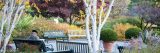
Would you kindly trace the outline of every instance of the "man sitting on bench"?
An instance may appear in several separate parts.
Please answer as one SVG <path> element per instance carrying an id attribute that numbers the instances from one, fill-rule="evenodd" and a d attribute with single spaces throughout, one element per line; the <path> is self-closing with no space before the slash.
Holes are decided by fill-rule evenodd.
<path id="1" fill-rule="evenodd" d="M 36 30 L 32 30 L 32 34 L 27 38 L 30 40 L 39 40 L 40 38 L 38 36 L 38 32 Z"/>
<path id="2" fill-rule="evenodd" d="M 39 46 L 38 47 L 37 49 L 41 52 L 46 52 L 47 51 L 45 45 L 45 43 L 43 41 L 39 40 L 31 40 L 19 39 L 13 39 L 14 42 L 16 46 L 16 50 L 17 49 L 21 51 L 20 47 L 21 48 L 24 48 L 25 47 L 24 43 L 25 45 L 27 42 L 27 46 L 28 44 L 30 49 L 30 45 L 31 47 L 35 45 L 35 47 Z"/>
<path id="3" fill-rule="evenodd" d="M 29 35 L 28 40 L 40 40 L 40 38 L 38 36 L 38 32 L 36 30 L 32 30 L 32 32 L 30 36 Z M 45 47 L 45 46 L 46 45 L 42 44 L 39 50 L 41 51 L 43 49 L 46 53 Z"/>

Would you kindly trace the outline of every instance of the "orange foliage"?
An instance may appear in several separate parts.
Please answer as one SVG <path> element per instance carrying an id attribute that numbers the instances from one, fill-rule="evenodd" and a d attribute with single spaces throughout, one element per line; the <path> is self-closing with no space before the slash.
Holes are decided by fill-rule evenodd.
<path id="1" fill-rule="evenodd" d="M 124 24 L 120 23 L 115 25 L 114 26 L 114 32 L 115 30 L 118 36 L 118 40 L 124 40 L 125 38 L 125 32 L 127 29 L 137 27 L 130 24 L 126 23 L 128 24 Z"/>

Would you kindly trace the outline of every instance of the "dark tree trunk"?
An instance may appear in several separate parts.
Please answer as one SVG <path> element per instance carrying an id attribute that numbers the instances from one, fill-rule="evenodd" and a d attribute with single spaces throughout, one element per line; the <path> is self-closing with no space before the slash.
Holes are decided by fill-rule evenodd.
<path id="1" fill-rule="evenodd" d="M 71 26 L 72 22 L 72 16 L 70 14 L 69 21 L 70 19 L 69 23 Z"/>
<path id="2" fill-rule="evenodd" d="M 145 26 L 143 31 L 146 29 L 149 23 L 147 21 L 147 24 Z"/>
<path id="3" fill-rule="evenodd" d="M 141 18 L 141 28 L 143 31 L 143 18 Z"/>

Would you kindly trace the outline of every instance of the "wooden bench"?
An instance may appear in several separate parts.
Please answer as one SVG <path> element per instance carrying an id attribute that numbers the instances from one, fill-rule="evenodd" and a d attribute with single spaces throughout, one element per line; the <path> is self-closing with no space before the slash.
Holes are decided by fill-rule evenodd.
<path id="1" fill-rule="evenodd" d="M 33 48 L 32 44 L 33 45 L 38 47 L 38 51 L 40 49 L 41 50 L 43 50 L 38 52 L 42 52 L 53 53 L 74 53 L 73 50 L 63 50 L 55 51 L 51 51 L 47 52 L 49 51 L 47 50 L 45 45 L 43 41 L 41 40 L 29 40 L 17 39 L 13 39 L 14 42 L 16 46 L 16 48 L 19 52 L 20 49 L 24 49 L 23 48 L 19 48 L 23 46 L 23 43 L 25 43 L 29 44 L 30 47 L 34 49 L 36 48 Z M 29 52 L 33 52 L 31 51 L 29 51 Z M 29 49 L 28 47 L 27 49 Z M 21 51 L 20 50 L 20 52 L 21 52 Z M 23 52 L 23 51 L 22 50 L 22 52 Z M 28 52 L 28 51 L 27 51 L 27 52 Z"/>
<path id="2" fill-rule="evenodd" d="M 89 53 L 89 48 L 88 43 L 85 43 L 75 42 L 61 41 L 56 41 L 57 49 L 57 51 L 69 50 L 73 50 L 74 53 Z"/>
<path id="3" fill-rule="evenodd" d="M 56 39 L 68 40 L 68 38 L 66 34 L 62 31 L 46 31 L 48 32 L 44 32 L 44 38 L 47 39 L 55 39 L 58 40 Z"/>
<path id="4" fill-rule="evenodd" d="M 39 51 L 39 52 L 43 52 L 41 51 L 46 52 L 47 51 L 45 45 L 45 43 L 41 40 L 29 40 L 17 39 L 13 39 L 14 43 L 15 43 L 16 47 L 17 50 L 21 50 L 22 48 L 21 47 L 25 44 L 29 44 L 29 46 L 32 46 L 33 45 L 37 47 Z"/>
<path id="5" fill-rule="evenodd" d="M 85 32 L 84 30 L 68 30 L 68 35 L 67 33 L 69 40 L 73 37 L 86 37 Z"/>
<path id="6" fill-rule="evenodd" d="M 66 51 L 62 51 L 50 52 L 46 52 L 49 53 L 74 53 L 73 50 L 64 50 Z"/>

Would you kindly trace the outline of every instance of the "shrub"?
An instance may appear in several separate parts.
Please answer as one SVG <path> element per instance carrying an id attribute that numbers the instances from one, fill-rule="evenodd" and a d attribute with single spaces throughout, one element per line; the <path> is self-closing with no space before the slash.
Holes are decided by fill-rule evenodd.
<path id="1" fill-rule="evenodd" d="M 13 39 L 15 37 L 20 37 L 24 38 L 25 36 L 30 35 L 30 33 L 32 29 L 32 23 L 34 22 L 35 18 L 35 17 L 30 16 L 32 15 L 24 14 L 22 18 L 20 19 L 15 28 L 15 29 L 12 34 L 13 36 L 12 35 Z"/>
<path id="2" fill-rule="evenodd" d="M 116 32 L 111 29 L 104 29 L 106 30 L 102 30 L 100 36 L 101 34 L 100 38 L 101 40 L 106 41 L 113 41 L 117 40 L 117 36 Z"/>
<path id="3" fill-rule="evenodd" d="M 72 24 L 75 24 L 73 25 L 79 26 L 79 27 L 83 25 L 81 22 L 76 22 Z"/>
<path id="4" fill-rule="evenodd" d="M 136 18 L 128 18 L 127 22 L 135 26 L 139 27 L 143 26 L 142 27 L 144 26 L 143 22 L 142 25 L 140 19 Z"/>
<path id="5" fill-rule="evenodd" d="M 103 28 L 112 28 L 113 30 L 113 26 L 118 23 L 127 24 L 128 23 L 135 26 L 140 27 L 141 27 L 141 21 L 137 18 L 121 18 L 117 19 L 113 19 L 113 20 L 106 23 Z M 142 24 L 142 28 L 144 25 L 145 24 Z"/>
<path id="6" fill-rule="evenodd" d="M 160 36 L 160 31 L 155 31 L 155 33 L 158 33 L 156 34 Z"/>
<path id="7" fill-rule="evenodd" d="M 118 40 L 124 40 L 125 38 L 125 31 L 130 28 L 137 27 L 130 24 L 126 23 L 128 24 L 123 24 L 121 23 L 119 24 L 114 25 L 114 30 L 117 34 L 118 38 Z"/>
<path id="8" fill-rule="evenodd" d="M 114 21 L 118 23 L 123 23 L 124 24 L 128 23 L 135 26 L 140 27 L 141 27 L 141 21 L 137 18 L 121 18 Z M 142 26 L 143 26 L 143 25 L 142 24 Z"/>
<path id="9" fill-rule="evenodd" d="M 32 24 L 32 23 L 35 19 L 35 18 L 29 15 L 25 15 L 21 18 L 23 19 L 20 19 L 20 20 L 16 26 L 16 30 L 25 30 L 29 28 Z"/>
<path id="10" fill-rule="evenodd" d="M 109 28 L 113 29 L 114 27 L 113 26 L 117 23 L 113 21 L 110 21 L 108 22 L 104 25 L 102 29 Z"/>
<path id="11" fill-rule="evenodd" d="M 64 22 L 65 21 L 61 18 L 58 18 L 58 19 L 60 23 Z"/>
<path id="12" fill-rule="evenodd" d="M 140 31 L 141 33 L 141 29 L 137 28 L 129 28 L 125 33 L 126 39 L 131 39 L 132 37 L 137 38 L 139 34 Z"/>
<path id="13" fill-rule="evenodd" d="M 55 21 L 53 20 L 57 18 L 58 20 L 58 22 L 63 23 L 64 21 L 62 18 L 58 17 L 51 17 L 49 20 Z"/>

